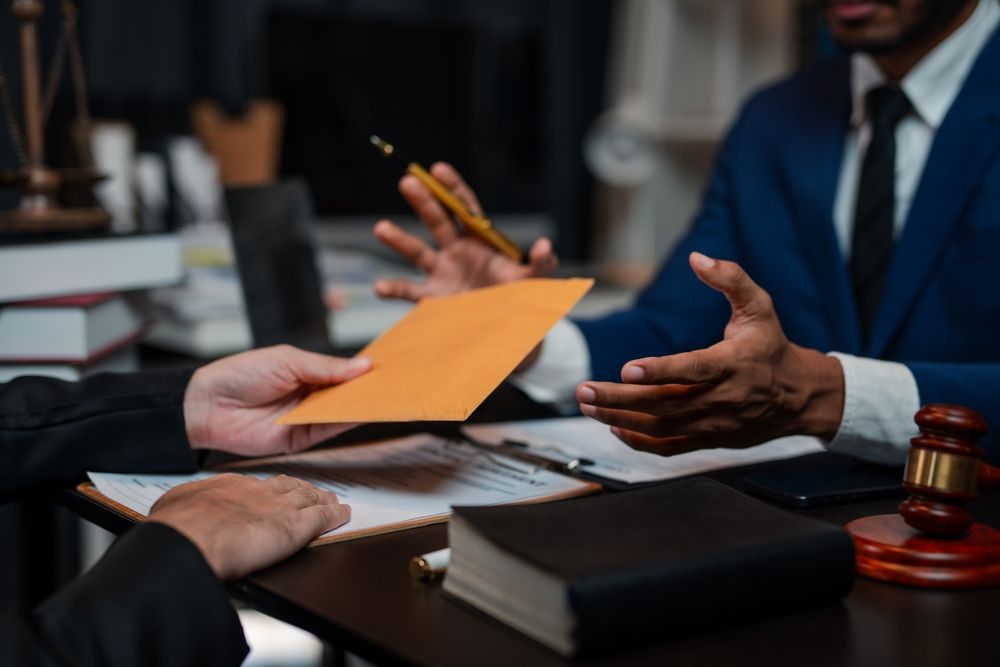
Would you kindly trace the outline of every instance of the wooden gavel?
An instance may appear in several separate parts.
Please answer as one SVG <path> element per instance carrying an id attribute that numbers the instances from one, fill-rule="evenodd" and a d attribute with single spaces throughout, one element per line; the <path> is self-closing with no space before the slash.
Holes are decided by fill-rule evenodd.
<path id="1" fill-rule="evenodd" d="M 907 524 L 928 534 L 939 536 L 959 536 L 973 524 L 973 518 L 966 504 L 977 497 L 978 485 L 1000 485 L 1000 469 L 983 462 L 984 451 L 975 444 L 989 430 L 986 421 L 978 412 L 964 407 L 932 403 L 920 409 L 914 418 L 922 434 L 912 439 L 904 473 L 903 487 L 913 495 L 900 504 L 899 511 Z"/>
<path id="2" fill-rule="evenodd" d="M 975 442 L 987 432 L 987 424 L 980 414 L 971 409 L 950 405 L 932 404 L 922 407 L 915 417 L 921 434 L 912 439 L 902 486 L 912 494 L 899 505 L 899 513 L 864 517 L 850 522 L 844 527 L 854 540 L 857 572 L 867 577 L 907 585 L 934 588 L 968 588 L 1000 585 L 1000 530 L 974 521 L 966 503 L 976 498 L 979 485 L 1000 484 L 1000 470 L 983 462 L 984 452 Z"/>

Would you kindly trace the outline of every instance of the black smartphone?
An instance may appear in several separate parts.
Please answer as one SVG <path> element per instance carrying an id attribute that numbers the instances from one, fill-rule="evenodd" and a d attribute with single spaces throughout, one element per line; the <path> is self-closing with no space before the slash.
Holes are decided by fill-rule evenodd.
<path id="1" fill-rule="evenodd" d="M 747 492 L 778 502 L 798 508 L 810 508 L 900 496 L 907 494 L 902 487 L 902 468 L 877 466 L 853 462 L 849 465 L 801 470 L 780 470 L 749 475 L 744 478 L 744 487 Z"/>

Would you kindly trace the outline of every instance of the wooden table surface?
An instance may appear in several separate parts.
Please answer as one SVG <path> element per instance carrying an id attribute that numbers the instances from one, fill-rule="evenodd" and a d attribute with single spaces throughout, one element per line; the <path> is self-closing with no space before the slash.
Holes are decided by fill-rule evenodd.
<path id="1" fill-rule="evenodd" d="M 439 583 L 423 583 L 410 578 L 407 571 L 409 557 L 446 546 L 446 527 L 438 525 L 309 549 L 280 564 L 236 584 L 232 592 L 238 598 L 268 614 L 308 630 L 332 644 L 379 664 L 406 664 L 436 666 L 502 666 L 575 664 L 486 616 L 443 596 Z M 585 661 L 585 665 L 733 665 L 752 666 L 809 665 L 940 667 L 1000 666 L 1000 647 L 993 632 L 1000 631 L 1000 588 L 968 591 L 939 591 L 912 589 L 859 578 L 842 603 L 783 616 L 758 619 L 734 619 L 734 624 Z M 797 511 L 840 524 L 857 517 L 894 511 L 898 499 Z M 129 524 L 78 493 L 68 492 L 65 503 L 77 513 L 118 533 Z M 979 521 L 1000 527 L 1000 493 L 991 492 L 979 500 L 973 509 Z M 735 469 L 709 475 L 740 489 L 746 469 Z M 757 465 L 753 469 L 769 469 L 786 463 Z M 664 604 L 683 604 L 684 600 L 665 600 Z"/>

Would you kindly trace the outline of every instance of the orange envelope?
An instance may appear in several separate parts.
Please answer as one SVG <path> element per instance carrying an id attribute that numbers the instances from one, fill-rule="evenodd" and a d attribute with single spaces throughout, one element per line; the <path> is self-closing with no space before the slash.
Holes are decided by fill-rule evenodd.
<path id="1" fill-rule="evenodd" d="M 430 297 L 419 302 L 410 313 L 358 354 L 372 358 L 373 368 L 364 375 L 343 384 L 316 391 L 278 421 L 283 424 L 449 420 L 464 421 L 515 368 L 593 285 L 593 279 L 530 279 L 444 297 Z"/>

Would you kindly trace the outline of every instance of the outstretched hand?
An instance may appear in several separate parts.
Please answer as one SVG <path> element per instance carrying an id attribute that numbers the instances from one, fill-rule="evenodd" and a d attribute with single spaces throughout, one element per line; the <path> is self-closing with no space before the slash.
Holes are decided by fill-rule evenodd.
<path id="1" fill-rule="evenodd" d="M 538 239 L 530 250 L 527 265 L 522 265 L 490 247 L 471 234 L 463 236 L 452 216 L 416 177 L 409 175 L 402 177 L 399 186 L 400 192 L 429 230 L 437 247 L 432 246 L 419 237 L 408 233 L 391 221 L 381 220 L 375 225 L 374 232 L 378 239 L 426 274 L 427 280 L 421 283 L 408 280 L 383 280 L 375 282 L 375 292 L 381 297 L 416 301 L 426 296 L 453 294 L 475 288 L 505 283 L 526 278 L 551 276 L 558 264 L 551 242 L 545 238 Z M 476 215 L 482 215 L 482 209 L 475 194 L 454 168 L 439 161 L 431 167 L 431 173 Z"/>
<path id="2" fill-rule="evenodd" d="M 661 357 L 651 357 L 628 362 L 621 371 L 623 383 L 585 382 L 577 388 L 581 412 L 611 426 L 615 435 L 633 448 L 669 455 L 713 447 L 744 448 L 784 435 L 803 434 L 832 438 L 840 425 L 844 396 L 842 371 L 838 361 L 817 351 L 794 345 L 786 338 L 769 295 L 751 280 L 739 265 L 691 253 L 690 267 L 703 282 L 724 294 L 733 309 L 721 342 L 702 350 Z"/>
<path id="3" fill-rule="evenodd" d="M 277 419 L 292 409 L 309 393 L 315 389 L 344 382 L 364 373 L 372 366 L 368 358 L 345 359 L 304 351 L 285 344 L 250 351 L 221 359 L 198 369 L 191 378 L 184 396 L 184 414 L 187 437 L 192 448 L 214 449 L 246 456 L 258 456 L 301 451 L 351 428 L 353 424 L 279 425 Z"/>
<path id="4" fill-rule="evenodd" d="M 178 486 L 165 493 L 152 508 L 148 520 L 171 526 L 195 544 L 217 577 L 223 580 L 237 579 L 287 558 L 322 533 L 342 525 L 350 519 L 351 507 L 339 502 L 334 494 L 322 490 L 307 482 L 283 475 L 265 480 L 230 473 Z"/>

